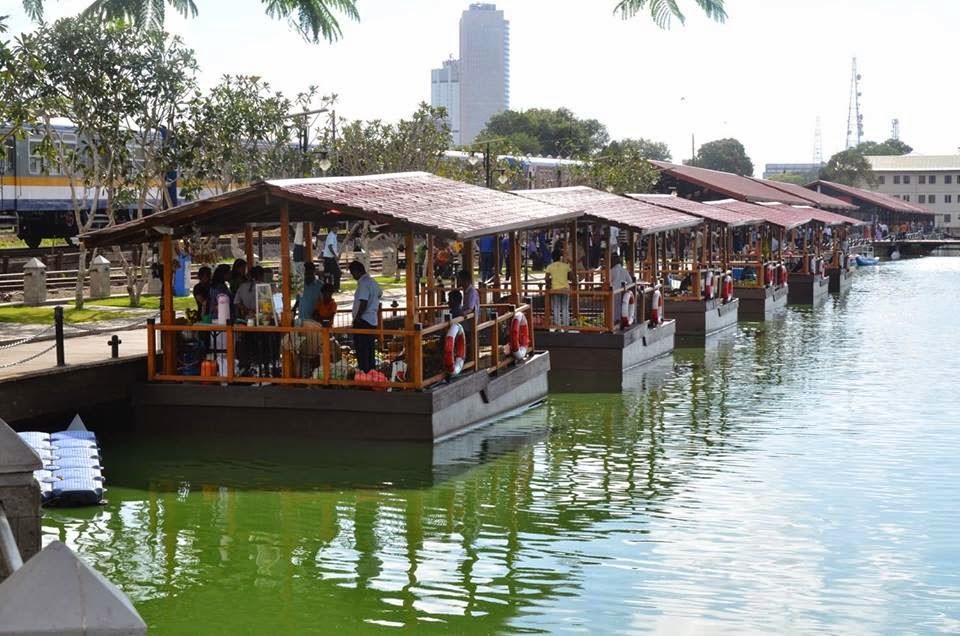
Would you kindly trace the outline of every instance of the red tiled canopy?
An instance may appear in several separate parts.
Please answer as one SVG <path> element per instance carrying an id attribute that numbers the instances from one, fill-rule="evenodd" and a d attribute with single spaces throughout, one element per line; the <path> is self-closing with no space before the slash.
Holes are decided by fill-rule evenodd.
<path id="1" fill-rule="evenodd" d="M 675 210 L 734 227 L 764 223 L 764 219 L 757 215 L 744 213 L 671 195 L 661 194 L 627 194 L 628 197 L 647 203 Z"/>
<path id="2" fill-rule="evenodd" d="M 832 210 L 853 211 L 858 209 L 858 206 L 845 201 L 804 187 L 796 184 L 769 180 L 756 180 L 772 188 L 777 189 L 807 200 L 818 207 L 823 209 Z"/>
<path id="3" fill-rule="evenodd" d="M 766 222 L 788 230 L 809 223 L 812 219 L 811 215 L 803 213 L 811 208 L 793 208 L 781 205 L 762 205 L 729 199 L 725 200 L 705 202 L 709 205 L 715 205 L 730 210 L 746 214 L 759 216 Z"/>
<path id="4" fill-rule="evenodd" d="M 642 234 L 650 234 L 695 226 L 703 222 L 700 218 L 674 210 L 584 186 L 514 191 L 513 193 L 520 197 L 573 210 L 581 210 L 583 214 L 603 222 L 634 229 Z"/>
<path id="5" fill-rule="evenodd" d="M 807 189 L 813 190 L 819 186 L 852 198 L 861 200 L 871 205 L 894 212 L 934 216 L 933 212 L 921 207 L 889 195 L 828 181 L 820 180 L 807 185 Z"/>
<path id="6" fill-rule="evenodd" d="M 416 231 L 450 238 L 469 239 L 489 234 L 554 225 L 578 217 L 581 211 L 513 196 L 507 193 L 447 179 L 426 173 L 415 172 L 354 177 L 276 180 L 257 183 L 243 189 L 185 204 L 130 222 L 84 234 L 82 238 L 88 247 L 156 241 L 159 227 L 179 238 L 191 234 L 196 227 L 203 235 L 240 233 L 246 225 L 277 226 L 281 203 L 287 202 L 290 222 L 312 222 L 316 224 L 350 219 L 367 220 L 385 225 L 395 232 Z"/>
<path id="7" fill-rule="evenodd" d="M 810 203 L 809 199 L 797 197 L 781 190 L 775 189 L 756 180 L 730 173 L 707 169 L 658 161 L 651 161 L 661 172 L 681 181 L 714 191 L 731 198 L 751 202 L 780 202 L 789 204 L 806 205 Z"/>

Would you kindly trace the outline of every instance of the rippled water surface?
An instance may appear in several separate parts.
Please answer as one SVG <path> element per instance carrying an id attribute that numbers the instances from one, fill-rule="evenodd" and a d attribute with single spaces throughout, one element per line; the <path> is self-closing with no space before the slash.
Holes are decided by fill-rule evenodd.
<path id="1" fill-rule="evenodd" d="M 850 292 L 817 310 L 790 307 L 780 321 L 743 324 L 701 350 L 683 349 L 630 377 L 632 388 L 621 395 L 551 396 L 544 407 L 438 446 L 349 446 L 275 439 L 266 432 L 260 441 L 179 442 L 102 440 L 111 488 L 106 508 L 79 512 L 49 511 L 44 522 L 47 539 L 60 537 L 129 594 L 155 634 L 266 634 L 395 631 L 408 626 L 435 633 L 547 632 L 770 633 L 960 633 L 960 335 L 959 258 L 929 258 L 891 263 L 859 273 Z"/>

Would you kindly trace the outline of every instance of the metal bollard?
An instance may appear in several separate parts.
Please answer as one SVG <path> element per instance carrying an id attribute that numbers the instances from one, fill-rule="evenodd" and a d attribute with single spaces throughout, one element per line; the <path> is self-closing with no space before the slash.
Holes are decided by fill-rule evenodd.
<path id="1" fill-rule="evenodd" d="M 54 308 L 55 330 L 56 354 L 57 366 L 61 367 L 65 365 L 64 334 L 63 328 L 64 324 L 63 307 L 58 305 Z"/>
<path id="2" fill-rule="evenodd" d="M 111 347 L 111 358 L 116 359 L 119 357 L 119 346 L 122 342 L 117 335 L 113 335 L 107 343 L 108 346 Z"/>

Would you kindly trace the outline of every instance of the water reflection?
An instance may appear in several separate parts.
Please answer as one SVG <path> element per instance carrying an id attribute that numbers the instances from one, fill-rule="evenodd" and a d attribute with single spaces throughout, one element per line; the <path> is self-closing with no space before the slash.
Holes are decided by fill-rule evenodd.
<path id="1" fill-rule="evenodd" d="M 932 361 L 960 355 L 960 334 L 936 328 L 957 313 L 954 299 L 937 293 L 960 272 L 957 259 L 926 260 L 878 268 L 857 279 L 849 293 L 816 311 L 791 307 L 783 320 L 742 325 L 700 350 L 686 349 L 630 373 L 624 395 L 554 395 L 540 408 L 433 448 L 416 445 L 327 445 L 296 440 L 209 440 L 188 446 L 155 440 L 116 441 L 105 452 L 112 485 L 108 507 L 93 511 L 48 513 L 46 535 L 65 540 L 132 596 L 155 634 L 232 633 L 322 633 L 410 626 L 440 632 L 618 631 L 908 632 L 951 631 L 960 626 L 960 550 L 956 542 L 959 464 L 955 457 L 957 399 L 950 370 Z M 897 312 L 909 291 L 917 308 L 908 330 Z"/>

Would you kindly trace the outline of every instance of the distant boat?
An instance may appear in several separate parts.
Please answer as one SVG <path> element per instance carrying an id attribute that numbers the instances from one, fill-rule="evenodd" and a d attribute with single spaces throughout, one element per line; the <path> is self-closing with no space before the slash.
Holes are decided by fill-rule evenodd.
<path id="1" fill-rule="evenodd" d="M 874 257 L 870 257 L 861 255 L 857 255 L 855 258 L 858 267 L 869 266 L 874 266 L 879 264 L 879 259 Z"/>

